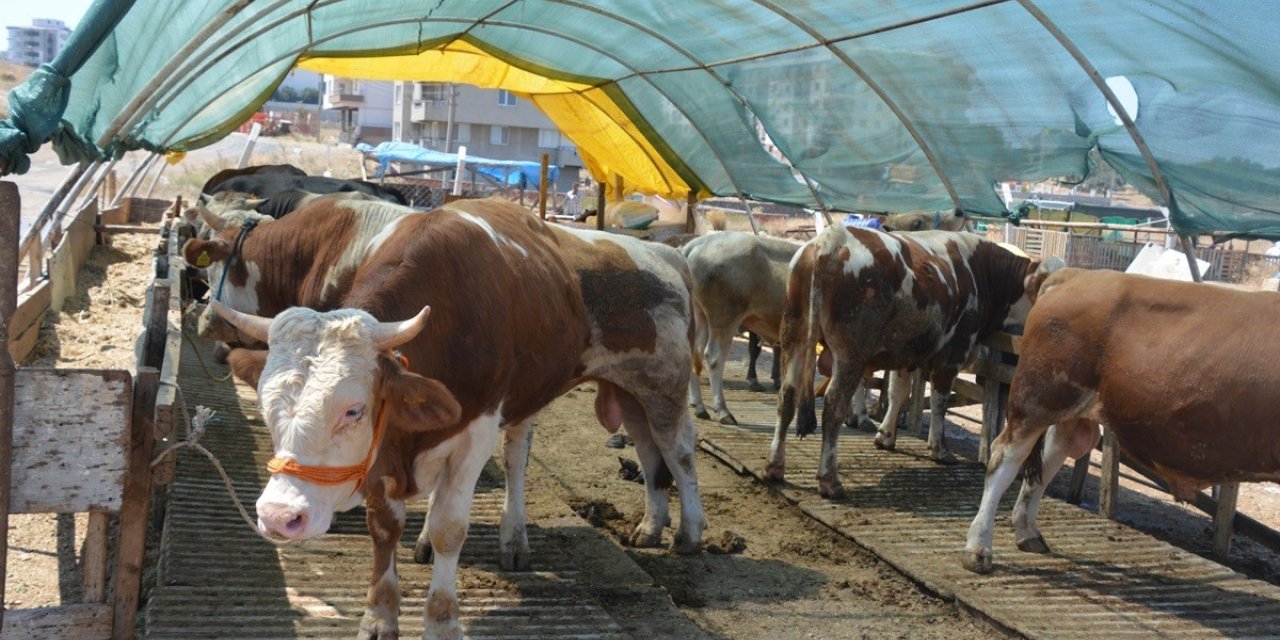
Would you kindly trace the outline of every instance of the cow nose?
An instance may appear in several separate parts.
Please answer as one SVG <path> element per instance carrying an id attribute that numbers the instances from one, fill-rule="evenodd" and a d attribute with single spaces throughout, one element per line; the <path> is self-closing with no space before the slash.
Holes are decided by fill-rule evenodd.
<path id="1" fill-rule="evenodd" d="M 266 533 L 289 539 L 297 539 L 303 534 L 309 521 L 309 517 L 306 511 L 282 503 L 265 503 L 258 506 L 257 511 L 260 525 Z"/>

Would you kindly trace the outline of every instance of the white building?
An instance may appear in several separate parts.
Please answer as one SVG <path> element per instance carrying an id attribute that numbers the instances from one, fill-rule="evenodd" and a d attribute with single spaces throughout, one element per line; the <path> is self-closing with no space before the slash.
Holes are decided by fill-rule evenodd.
<path id="1" fill-rule="evenodd" d="M 35 19 L 31 26 L 7 26 L 9 47 L 5 57 L 10 61 L 34 67 L 52 61 L 60 51 L 72 32 L 62 20 L 48 19 Z"/>
<path id="2" fill-rule="evenodd" d="M 342 131 L 342 142 L 353 142 L 361 141 L 375 145 L 380 142 L 392 139 L 392 105 L 393 83 L 389 81 L 378 81 L 344 78 L 325 74 L 324 79 L 323 109 L 327 111 L 332 110 L 339 112 Z"/>
<path id="3" fill-rule="evenodd" d="M 548 154 L 550 164 L 560 167 L 559 190 L 567 190 L 579 177 L 583 163 L 575 144 L 563 135 L 552 121 L 531 102 L 502 89 L 486 89 L 463 84 L 412 82 L 396 82 L 393 104 L 393 126 L 392 139 L 416 144 L 426 148 L 452 153 L 457 151 L 459 145 L 466 145 L 469 154 L 494 159 L 538 162 L 544 153 Z M 450 120 L 453 124 L 452 135 L 446 135 Z"/>

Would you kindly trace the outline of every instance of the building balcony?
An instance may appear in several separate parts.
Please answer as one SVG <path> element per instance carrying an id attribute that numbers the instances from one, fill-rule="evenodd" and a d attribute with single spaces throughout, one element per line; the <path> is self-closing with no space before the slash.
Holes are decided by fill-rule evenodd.
<path id="1" fill-rule="evenodd" d="M 448 105 L 446 100 L 414 100 L 410 112 L 410 122 L 448 121 Z"/>
<path id="2" fill-rule="evenodd" d="M 364 96 L 359 94 L 345 93 L 327 93 L 325 96 L 325 104 L 326 108 L 342 109 L 345 108 L 361 108 L 364 104 Z"/>

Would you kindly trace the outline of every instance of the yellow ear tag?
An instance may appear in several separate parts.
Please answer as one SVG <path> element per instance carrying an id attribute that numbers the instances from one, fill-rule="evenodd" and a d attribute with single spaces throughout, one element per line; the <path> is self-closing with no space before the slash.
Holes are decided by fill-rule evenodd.
<path id="1" fill-rule="evenodd" d="M 207 251 L 202 251 L 195 261 L 196 266 L 202 268 L 209 266 L 211 263 L 211 259 Z"/>

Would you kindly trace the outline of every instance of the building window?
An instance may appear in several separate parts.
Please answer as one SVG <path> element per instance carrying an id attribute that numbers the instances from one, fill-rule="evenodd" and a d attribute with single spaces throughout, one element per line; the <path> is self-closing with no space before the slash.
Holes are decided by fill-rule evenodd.
<path id="1" fill-rule="evenodd" d="M 497 102 L 499 106 L 516 106 L 516 96 L 506 89 L 498 89 L 498 95 Z"/>
<path id="2" fill-rule="evenodd" d="M 539 129 L 538 134 L 538 148 L 551 149 L 557 148 L 560 144 L 560 134 L 558 130 L 550 129 Z"/>
<path id="3" fill-rule="evenodd" d="M 461 144 L 466 144 L 470 143 L 470 138 L 471 128 L 469 123 L 460 123 L 456 125 L 456 143 Z"/>
<path id="4" fill-rule="evenodd" d="M 395 121 L 393 124 L 393 141 L 402 141 L 401 135 L 402 129 L 402 123 L 399 121 Z"/>
<path id="5" fill-rule="evenodd" d="M 436 102 L 443 102 L 446 98 L 446 85 L 442 83 L 417 83 L 418 99 Z"/>
<path id="6" fill-rule="evenodd" d="M 490 144 L 497 146 L 505 146 L 509 145 L 509 128 L 502 126 L 491 126 L 490 131 Z"/>
<path id="7" fill-rule="evenodd" d="M 403 83 L 396 83 L 395 88 L 394 86 L 395 99 L 394 101 L 396 105 L 401 105 L 403 101 Z"/>

